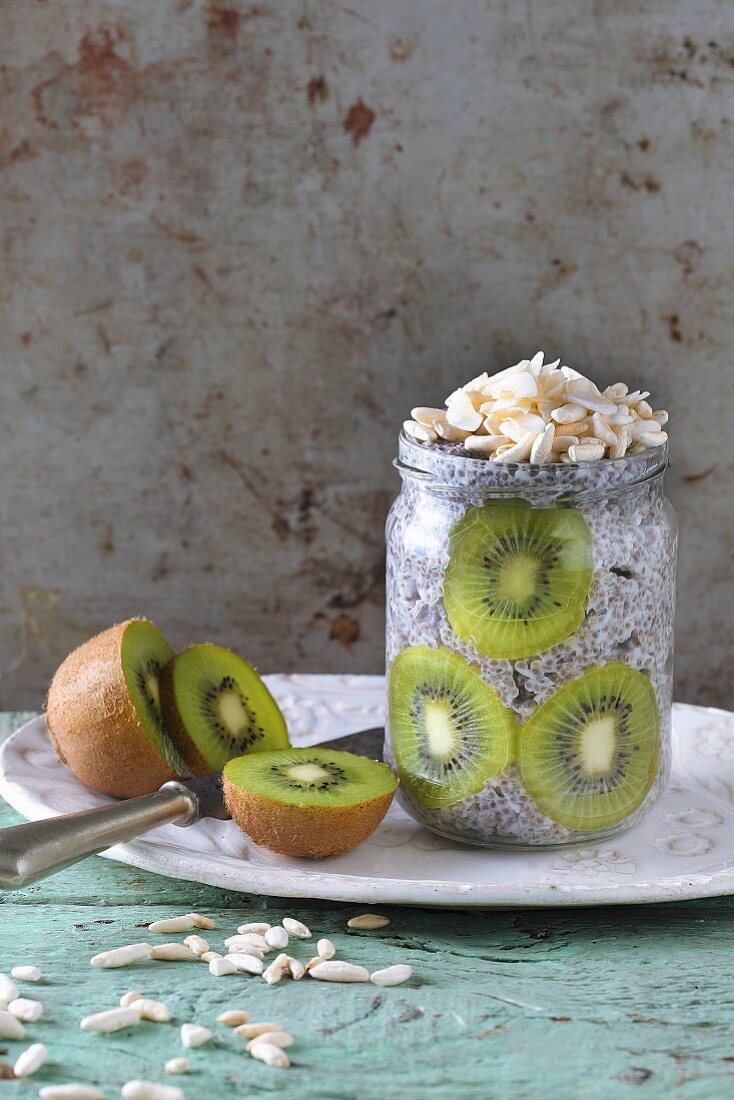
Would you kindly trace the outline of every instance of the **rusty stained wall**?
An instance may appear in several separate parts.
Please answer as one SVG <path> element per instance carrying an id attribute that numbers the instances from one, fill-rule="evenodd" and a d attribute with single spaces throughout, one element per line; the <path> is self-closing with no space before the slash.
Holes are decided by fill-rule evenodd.
<path id="1" fill-rule="evenodd" d="M 622 378 L 653 389 L 657 404 L 671 409 L 676 463 L 669 482 L 683 529 L 678 637 L 678 698 L 732 705 L 732 472 L 730 419 L 734 262 L 731 186 L 734 145 L 734 9 L 722 0 L 599 3 L 402 0 L 211 2 L 58 0 L 0 6 L 2 421 L 0 706 L 37 707 L 54 666 L 72 645 L 114 620 L 141 611 L 153 617 L 177 645 L 208 638 L 239 647 L 264 669 L 379 672 L 382 663 L 383 519 L 398 482 L 391 465 L 397 427 L 413 403 L 437 403 L 462 379 L 543 348 L 607 382 Z"/>

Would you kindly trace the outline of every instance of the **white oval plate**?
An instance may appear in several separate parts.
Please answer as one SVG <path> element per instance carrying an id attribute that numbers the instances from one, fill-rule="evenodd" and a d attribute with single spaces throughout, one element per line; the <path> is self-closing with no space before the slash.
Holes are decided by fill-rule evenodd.
<path id="1" fill-rule="evenodd" d="M 170 877 L 251 893 L 369 903 L 391 903 L 441 907 L 497 907 L 562 906 L 669 901 L 734 893 L 734 713 L 676 703 L 674 710 L 674 761 L 671 785 L 647 818 L 630 831 L 594 847 L 531 852 L 494 851 L 455 844 L 424 830 L 395 805 L 372 837 L 352 853 L 317 863 L 277 856 L 253 844 L 233 823 L 207 819 L 190 828 L 162 827 L 133 842 L 110 849 L 104 856 Z M 294 743 L 304 745 L 383 723 L 383 677 L 307 675 L 277 675 L 266 678 L 285 714 Z M 110 800 L 87 789 L 58 760 L 49 741 L 42 715 L 12 734 L 0 753 L 0 793 L 25 817 L 35 820 L 104 804 Z"/>

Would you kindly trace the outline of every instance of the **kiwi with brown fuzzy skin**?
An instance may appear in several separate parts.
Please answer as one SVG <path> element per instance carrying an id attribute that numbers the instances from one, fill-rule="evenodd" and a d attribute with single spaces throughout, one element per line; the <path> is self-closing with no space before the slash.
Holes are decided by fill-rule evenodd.
<path id="1" fill-rule="evenodd" d="M 46 710 L 46 724 L 59 757 L 82 782 L 96 790 L 117 797 L 133 797 L 157 790 L 161 784 L 177 776 L 188 776 L 190 771 L 165 732 L 161 720 L 158 699 L 158 679 L 161 669 L 173 655 L 173 650 L 155 625 L 145 619 L 131 619 L 103 631 L 70 653 L 55 674 L 49 689 Z"/>
<path id="2" fill-rule="evenodd" d="M 252 753 L 229 761 L 223 769 L 223 787 L 226 805 L 235 822 L 255 842 L 275 852 L 293 857 L 317 859 L 345 853 L 364 841 L 379 825 L 391 804 L 398 782 L 387 765 L 346 752 L 327 750 L 316 747 Z"/>

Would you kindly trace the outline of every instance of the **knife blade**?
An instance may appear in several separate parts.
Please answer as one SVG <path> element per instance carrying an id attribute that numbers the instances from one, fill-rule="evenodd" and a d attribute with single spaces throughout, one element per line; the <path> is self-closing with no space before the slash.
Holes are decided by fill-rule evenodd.
<path id="1" fill-rule="evenodd" d="M 206 817 L 228 820 L 222 792 L 222 776 L 220 772 L 190 779 L 177 779 L 167 782 L 156 792 L 137 798 L 114 802 L 97 808 L 25 823 L 0 830 L 0 889 L 16 889 L 68 867 L 88 856 L 133 839 L 158 826 L 172 824 L 186 827 Z M 323 742 L 310 747 L 345 751 L 381 760 L 384 730 L 373 728 Z"/>

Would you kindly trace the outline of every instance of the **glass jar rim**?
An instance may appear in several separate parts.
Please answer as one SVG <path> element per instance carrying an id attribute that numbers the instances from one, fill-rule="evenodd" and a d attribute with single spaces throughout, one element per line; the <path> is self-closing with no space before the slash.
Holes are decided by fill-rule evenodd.
<path id="1" fill-rule="evenodd" d="M 393 461 L 401 476 L 422 482 L 434 489 L 460 491 L 464 489 L 476 489 L 503 494 L 528 489 L 551 493 L 562 492 L 604 493 L 611 490 L 622 490 L 643 484 L 663 475 L 670 463 L 668 442 L 653 448 L 647 448 L 639 454 L 593 461 L 561 463 L 495 463 L 485 457 L 447 453 L 444 449 L 418 443 L 401 430 L 398 442 L 398 457 Z"/>

